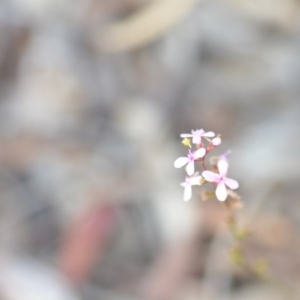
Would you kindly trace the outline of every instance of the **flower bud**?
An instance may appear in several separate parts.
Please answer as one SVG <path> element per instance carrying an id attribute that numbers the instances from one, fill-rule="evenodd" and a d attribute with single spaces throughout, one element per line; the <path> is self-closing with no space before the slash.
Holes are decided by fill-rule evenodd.
<path id="1" fill-rule="evenodd" d="M 221 139 L 219 136 L 213 139 L 212 140 L 212 145 L 215 146 L 215 147 L 220 145 L 221 143 Z"/>

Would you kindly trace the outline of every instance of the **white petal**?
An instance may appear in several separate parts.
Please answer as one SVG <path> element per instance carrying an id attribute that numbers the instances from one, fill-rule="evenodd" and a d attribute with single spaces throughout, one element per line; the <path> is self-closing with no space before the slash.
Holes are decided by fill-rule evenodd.
<path id="1" fill-rule="evenodd" d="M 187 164 L 189 161 L 190 160 L 186 157 L 181 157 L 177 159 L 176 159 L 174 163 L 174 167 L 176 168 L 180 168 Z"/>
<path id="2" fill-rule="evenodd" d="M 236 180 L 228 178 L 224 178 L 224 183 L 231 189 L 237 189 L 239 186 L 239 184 Z"/>
<path id="3" fill-rule="evenodd" d="M 194 174 L 194 163 L 195 162 L 191 161 L 187 164 L 186 171 L 189 176 L 190 176 Z"/>
<path id="4" fill-rule="evenodd" d="M 215 133 L 211 131 L 209 132 L 207 132 L 203 134 L 203 136 L 210 137 L 214 137 L 215 135 Z"/>
<path id="5" fill-rule="evenodd" d="M 205 170 L 207 171 L 203 171 L 202 174 L 202 175 L 205 179 L 206 180 L 210 182 L 217 182 L 220 178 L 219 174 L 209 171 Z"/>
<path id="6" fill-rule="evenodd" d="M 195 144 L 200 144 L 201 142 L 201 137 L 199 136 L 193 136 L 192 143 Z"/>
<path id="7" fill-rule="evenodd" d="M 189 178 L 190 182 L 190 185 L 200 185 L 200 180 L 203 178 L 200 176 L 197 176 Z"/>
<path id="8" fill-rule="evenodd" d="M 223 159 L 222 159 L 218 161 L 218 166 L 219 174 L 222 176 L 226 176 L 227 171 L 228 167 L 228 165 L 227 161 L 226 161 Z"/>
<path id="9" fill-rule="evenodd" d="M 192 194 L 192 190 L 191 186 L 186 186 L 184 190 L 184 201 L 187 201 L 191 199 Z"/>
<path id="10" fill-rule="evenodd" d="M 216 190 L 216 196 L 219 201 L 225 201 L 227 197 L 227 191 L 224 183 L 222 182 L 220 182 L 217 187 Z"/>
<path id="11" fill-rule="evenodd" d="M 228 150 L 219 157 L 220 160 L 223 159 L 226 161 L 230 160 L 229 159 L 229 156 L 232 152 L 230 149 Z"/>
<path id="12" fill-rule="evenodd" d="M 212 144 L 215 146 L 217 146 L 221 144 L 221 138 L 219 137 L 215 137 L 217 138 L 212 139 Z"/>
<path id="13" fill-rule="evenodd" d="M 194 158 L 196 158 L 196 159 L 204 157 L 206 153 L 206 149 L 205 148 L 201 148 L 199 149 L 193 153 Z"/>
<path id="14" fill-rule="evenodd" d="M 197 130 L 192 130 L 191 132 L 193 135 L 194 136 L 202 137 L 204 133 L 205 133 L 203 129 L 195 129 Z"/>
<path id="15" fill-rule="evenodd" d="M 185 138 L 194 136 L 191 134 L 181 134 L 180 137 Z"/>

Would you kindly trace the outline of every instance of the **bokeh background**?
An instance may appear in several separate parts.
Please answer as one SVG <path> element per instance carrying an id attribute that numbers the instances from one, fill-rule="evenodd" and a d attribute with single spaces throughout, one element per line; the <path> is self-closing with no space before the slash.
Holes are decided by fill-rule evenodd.
<path id="1" fill-rule="evenodd" d="M 0 298 L 4 300 L 180 300 L 206 299 L 299 299 L 300 269 L 300 161 L 299 157 L 300 135 L 300 2 L 296 0 L 83 0 L 1 0 L 0 8 Z M 182 189 L 179 185 L 184 176 L 184 170 L 173 169 L 173 161 L 187 150 L 181 145 L 180 134 L 200 127 L 222 134 L 223 142 L 216 154 L 232 149 L 230 175 L 238 180 L 244 206 L 238 213 L 238 220 L 252 232 L 245 245 L 245 250 L 250 261 L 265 257 L 275 282 L 267 283 L 245 273 L 231 265 L 228 252 L 232 243 L 226 224 L 224 209 L 217 200 L 202 201 L 197 191 L 189 203 L 182 202 Z"/>

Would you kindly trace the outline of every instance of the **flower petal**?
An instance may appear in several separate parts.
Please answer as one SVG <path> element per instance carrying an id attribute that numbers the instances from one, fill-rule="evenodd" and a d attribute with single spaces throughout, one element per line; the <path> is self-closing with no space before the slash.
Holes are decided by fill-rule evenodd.
<path id="1" fill-rule="evenodd" d="M 194 134 L 192 141 L 193 144 L 201 144 L 201 137 L 199 136 L 195 136 Z"/>
<path id="2" fill-rule="evenodd" d="M 195 162 L 191 161 L 187 164 L 186 171 L 189 176 L 190 176 L 194 174 L 194 163 Z"/>
<path id="3" fill-rule="evenodd" d="M 207 132 L 203 134 L 203 136 L 208 137 L 214 137 L 215 135 L 215 133 L 211 131 L 209 132 Z"/>
<path id="4" fill-rule="evenodd" d="M 231 150 L 227 150 L 226 152 L 219 156 L 219 160 L 223 160 L 228 161 L 229 159 L 229 155 L 233 152 Z"/>
<path id="5" fill-rule="evenodd" d="M 219 201 L 225 201 L 227 197 L 227 191 L 224 183 L 222 182 L 220 182 L 217 187 L 216 190 L 216 196 Z"/>
<path id="6" fill-rule="evenodd" d="M 180 137 L 184 138 L 188 137 L 192 137 L 194 135 L 190 134 L 180 134 Z"/>
<path id="7" fill-rule="evenodd" d="M 191 199 L 192 193 L 192 189 L 190 185 L 188 186 L 186 186 L 184 190 L 184 197 L 183 195 L 184 201 L 187 201 Z"/>
<path id="8" fill-rule="evenodd" d="M 204 157 L 206 153 L 206 149 L 205 148 L 201 148 L 199 149 L 193 153 L 194 158 L 196 159 Z"/>
<path id="9" fill-rule="evenodd" d="M 201 135 L 201 136 L 205 133 L 203 129 L 198 129 L 194 130 L 191 130 L 192 134 L 196 134 Z"/>
<path id="10" fill-rule="evenodd" d="M 206 170 L 207 171 L 203 171 L 202 174 L 202 175 L 205 179 L 206 180 L 210 182 L 218 182 L 218 181 L 220 178 L 219 174 Z"/>
<path id="11" fill-rule="evenodd" d="M 190 160 L 186 157 L 179 157 L 181 158 L 177 158 L 174 163 L 174 167 L 176 168 L 180 168 L 187 164 L 189 161 Z"/>
<path id="12" fill-rule="evenodd" d="M 226 178 L 226 176 L 223 181 L 230 189 L 237 189 L 239 187 L 239 183 L 235 180 L 230 178 Z"/>
<path id="13" fill-rule="evenodd" d="M 226 160 L 222 159 L 218 161 L 218 166 L 219 174 L 223 177 L 224 175 L 225 177 L 227 172 L 228 166 L 228 164 Z"/>
<path id="14" fill-rule="evenodd" d="M 200 180 L 203 178 L 200 176 L 196 176 L 194 177 L 190 177 L 189 179 L 190 185 L 201 185 Z"/>

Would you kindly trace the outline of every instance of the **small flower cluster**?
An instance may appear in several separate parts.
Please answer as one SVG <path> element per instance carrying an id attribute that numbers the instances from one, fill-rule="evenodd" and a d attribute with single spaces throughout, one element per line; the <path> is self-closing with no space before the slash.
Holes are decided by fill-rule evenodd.
<path id="1" fill-rule="evenodd" d="M 179 168 L 186 166 L 187 175 L 184 182 L 180 185 L 184 187 L 184 201 L 188 201 L 192 195 L 192 186 L 197 185 L 202 185 L 208 182 L 212 183 L 215 188 L 215 194 L 218 200 L 225 201 L 231 190 L 237 189 L 239 185 L 237 181 L 227 177 L 228 163 L 228 152 L 220 156 L 216 162 L 212 164 L 212 171 L 206 169 L 205 162 L 206 155 L 213 149 L 221 144 L 221 139 L 220 135 L 216 136 L 214 132 L 205 132 L 202 128 L 197 130 L 192 130 L 190 134 L 180 134 L 183 139 L 182 143 L 191 149 L 188 150 L 187 156 L 176 159 L 174 163 L 174 168 Z M 199 162 L 203 169 L 202 174 L 195 172 L 195 163 Z M 192 152 L 192 144 L 195 144 L 196 150 Z M 203 142 L 204 138 L 209 144 Z"/>

